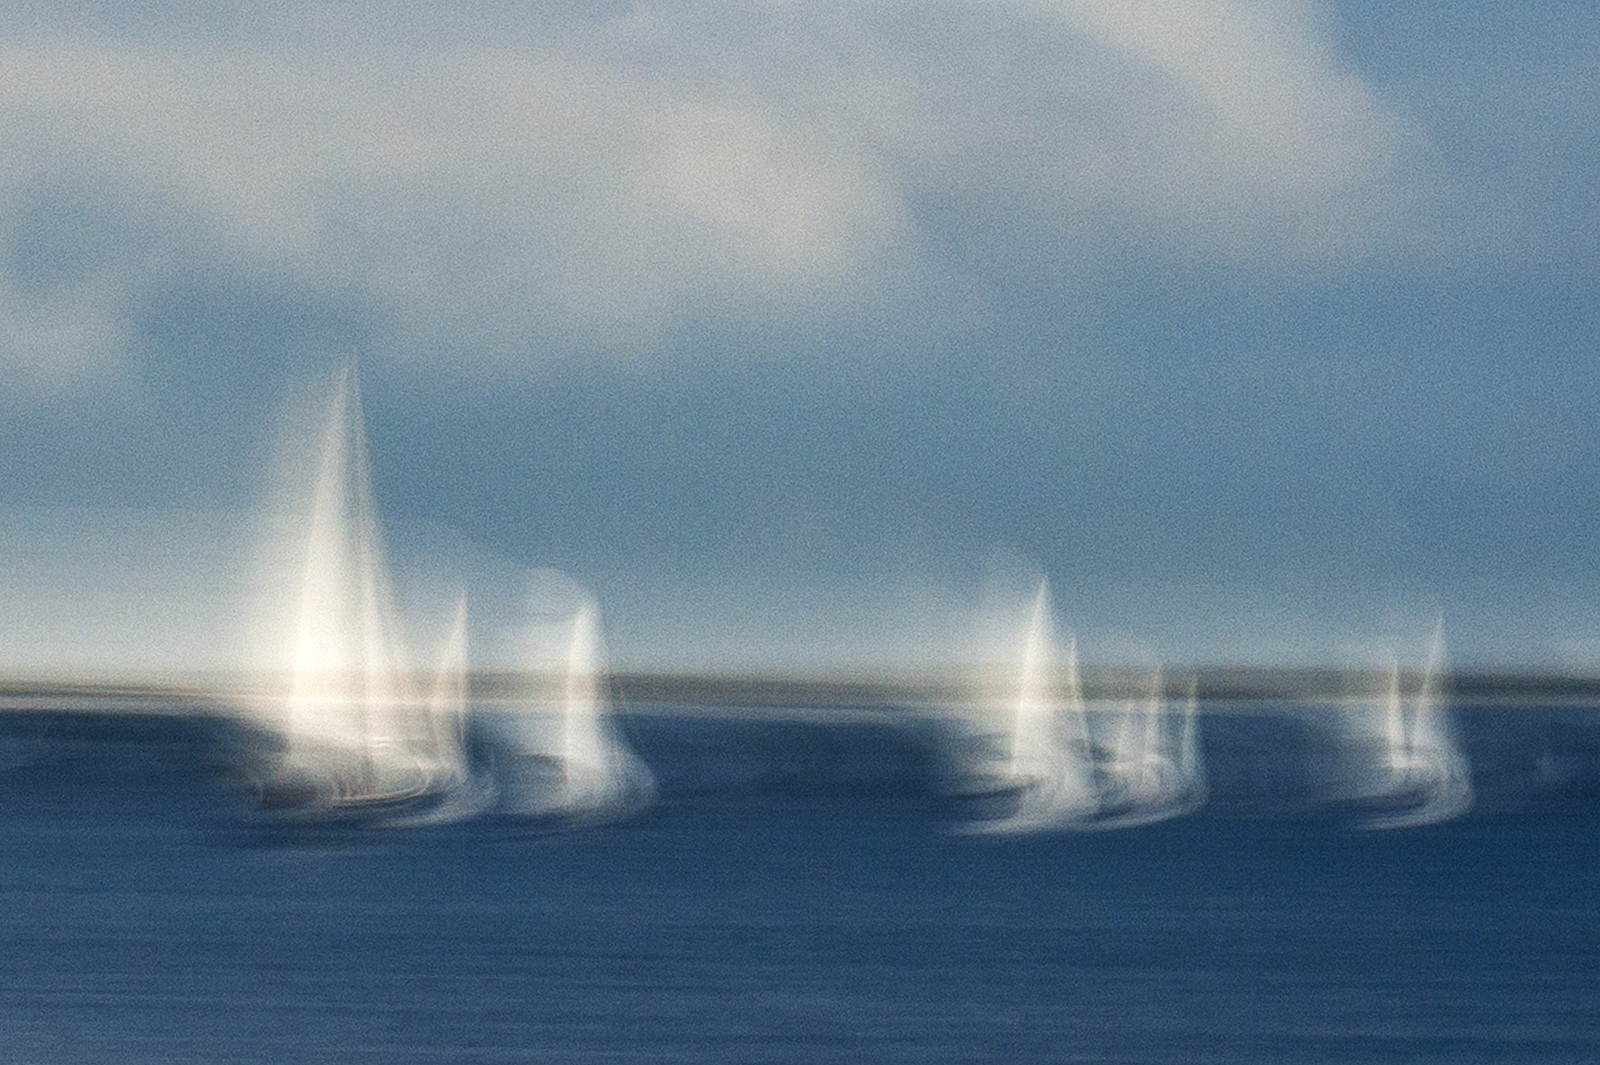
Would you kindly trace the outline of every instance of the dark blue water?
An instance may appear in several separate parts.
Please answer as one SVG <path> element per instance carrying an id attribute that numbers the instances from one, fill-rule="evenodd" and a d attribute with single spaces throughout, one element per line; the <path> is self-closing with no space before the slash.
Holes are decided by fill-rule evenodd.
<path id="1" fill-rule="evenodd" d="M 1332 816 L 1259 813 L 1224 802 L 1208 814 L 1131 831 L 999 839 L 951 833 L 951 809 L 923 779 L 915 743 L 767 729 L 764 741 L 694 727 L 678 738 L 678 777 L 662 769 L 664 801 L 649 817 L 565 834 L 492 819 L 424 830 L 286 829 L 265 824 L 229 778 L 213 731 L 184 723 L 12 715 L 0 738 L 0 1062 L 1597 1062 L 1600 1057 L 1600 810 L 1589 791 L 1497 808 L 1446 825 L 1389 833 L 1355 832 Z"/>

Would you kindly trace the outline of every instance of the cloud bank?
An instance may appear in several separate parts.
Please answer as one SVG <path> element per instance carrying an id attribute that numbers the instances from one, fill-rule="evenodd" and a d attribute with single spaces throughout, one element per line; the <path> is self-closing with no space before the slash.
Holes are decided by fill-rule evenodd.
<path id="1" fill-rule="evenodd" d="M 449 24 L 405 7 L 266 12 L 202 5 L 182 25 L 29 8 L 1 28 L 0 221 L 10 255 L 0 275 L 0 373 L 14 390 L 48 395 L 117 374 L 141 319 L 193 277 L 230 276 L 341 309 L 393 358 L 499 371 L 579 356 L 643 357 L 675 330 L 745 323 L 809 333 L 867 321 L 909 333 L 961 308 L 965 280 L 994 268 L 1049 274 L 1130 249 L 1314 268 L 1394 248 L 1418 197 L 1418 134 L 1340 63 L 1311 8 L 1284 0 L 1113 2 L 686 4 L 654 1 L 589 14 L 525 17 L 482 5 Z"/>

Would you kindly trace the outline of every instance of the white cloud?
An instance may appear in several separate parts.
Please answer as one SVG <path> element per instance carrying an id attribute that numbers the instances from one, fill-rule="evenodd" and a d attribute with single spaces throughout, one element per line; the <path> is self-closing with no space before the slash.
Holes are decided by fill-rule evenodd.
<path id="1" fill-rule="evenodd" d="M 1417 233 L 1424 220 L 1412 216 L 1426 191 L 1414 171 L 1425 147 L 1419 130 L 1400 119 L 1333 55 L 1327 30 L 1306 5 L 1286 0 L 1026 0 L 949 9 L 972 37 L 993 33 L 996 21 L 1010 27 L 1004 53 L 960 55 L 947 36 L 938 38 L 939 55 L 920 57 L 959 87 L 935 90 L 927 80 L 906 104 L 895 134 L 908 168 L 931 170 L 929 181 L 989 186 L 976 195 L 1024 205 L 1024 226 L 1039 226 L 1081 249 L 1092 234 L 1110 233 L 1109 241 L 1160 245 L 1275 266 L 1345 264 L 1362 255 L 1391 251 Z"/>
<path id="2" fill-rule="evenodd" d="M 1335 260 L 1382 239 L 1410 194 L 1401 174 L 1410 134 L 1366 87 L 1339 67 L 1315 18 L 1290 0 L 1172 0 L 1131 3 L 1023 0 L 992 5 L 765 6 L 644 4 L 598 25 L 553 28 L 542 41 L 492 45 L 459 37 L 419 47 L 343 33 L 332 48 L 284 36 L 177 42 L 36 36 L 0 47 L 1 223 L 33 189 L 62 183 L 101 190 L 115 210 L 135 213 L 139 246 L 93 257 L 43 294 L 0 274 L 0 372 L 91 376 L 115 365 L 125 317 L 171 272 L 226 271 L 283 278 L 360 306 L 389 328 L 399 352 L 517 362 L 566 346 L 637 351 L 684 318 L 728 316 L 811 326 L 887 306 L 922 317 L 941 302 L 940 278 L 962 268 L 928 249 L 950 246 L 941 229 L 1013 220 L 1017 258 L 1048 258 L 1109 231 L 1218 255 L 1288 262 Z M 932 190 L 942 207 L 918 211 L 916 198 Z"/>

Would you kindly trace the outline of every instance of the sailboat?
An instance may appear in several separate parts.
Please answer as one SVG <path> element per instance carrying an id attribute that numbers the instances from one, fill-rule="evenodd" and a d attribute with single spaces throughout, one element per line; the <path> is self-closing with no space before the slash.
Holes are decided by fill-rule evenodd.
<path id="1" fill-rule="evenodd" d="M 278 725 L 284 751 L 260 785 L 263 805 L 286 814 L 345 817 L 388 810 L 451 787 L 465 767 L 455 717 L 464 706 L 462 670 L 452 665 L 443 674 L 430 704 L 419 700 L 390 587 L 384 540 L 372 496 L 357 382 L 349 368 L 338 377 L 323 438 L 308 520 L 289 667 L 289 688 Z"/>
<path id="2" fill-rule="evenodd" d="M 998 720 L 1002 727 L 987 749 L 992 753 L 966 774 L 965 794 L 984 798 L 984 807 L 1001 810 L 999 816 L 979 817 L 968 824 L 968 830 L 995 833 L 1111 829 L 1151 823 L 1189 813 L 1204 803 L 1208 794 L 1198 740 L 1198 696 L 1193 682 L 1181 711 L 1175 712 L 1165 696 L 1159 667 L 1152 674 L 1148 699 L 1129 701 L 1116 710 L 1101 709 L 1091 716 L 1082 693 L 1074 641 L 1067 644 L 1064 667 L 1059 667 L 1048 585 L 1042 581 L 1035 595 L 1024 639 L 1020 673 L 1012 701 L 988 713 L 988 720 Z"/>
<path id="3" fill-rule="evenodd" d="M 1104 750 L 1096 768 L 1101 798 L 1101 817 L 1095 827 L 1110 828 L 1146 824 L 1191 812 L 1206 801 L 1207 789 L 1197 736 L 1198 701 L 1196 685 L 1192 682 L 1181 713 L 1174 715 L 1165 697 L 1160 667 L 1153 670 L 1148 699 L 1125 706 L 1110 744 Z"/>
<path id="4" fill-rule="evenodd" d="M 544 627 L 545 648 L 536 648 L 525 672 L 527 692 L 510 714 L 501 714 L 490 723 L 499 798 L 498 809 L 511 815 L 581 822 L 616 819 L 630 815 L 649 805 L 655 798 L 655 777 L 629 746 L 612 721 L 610 701 L 604 682 L 604 661 L 597 606 L 587 595 L 579 593 L 572 613 L 561 625 Z M 554 656 L 544 652 L 552 639 L 559 645 Z"/>
<path id="5" fill-rule="evenodd" d="M 1098 806 L 1091 762 L 1086 712 L 1078 674 L 1075 641 L 1068 641 L 1063 690 L 1048 582 L 1041 582 L 1035 595 L 1025 636 L 1016 690 L 1009 706 L 1001 705 L 992 715 L 1003 723 L 998 746 L 1001 756 L 997 764 L 986 765 L 977 775 L 982 790 L 1009 796 L 1013 805 L 1003 816 L 975 821 L 970 827 L 984 832 L 1015 833 L 1079 826 L 1095 816 Z"/>
<path id="6" fill-rule="evenodd" d="M 417 744 L 418 754 L 429 779 L 426 799 L 412 802 L 380 822 L 386 827 L 416 827 L 461 821 L 489 811 L 497 798 L 493 779 L 484 772 L 475 772 L 467 750 L 468 679 L 467 674 L 467 616 L 465 595 L 458 600 L 453 622 L 438 663 Z"/>
<path id="7" fill-rule="evenodd" d="M 1440 689 L 1444 665 L 1442 626 L 1436 627 L 1424 673 L 1414 699 L 1403 698 L 1398 664 L 1392 660 L 1388 685 L 1381 707 L 1381 741 L 1375 773 L 1375 785 L 1364 798 L 1387 809 L 1366 819 L 1364 827 L 1375 829 L 1399 828 L 1436 823 L 1459 816 L 1471 807 L 1474 797 L 1469 764 L 1455 741 L 1446 703 Z"/>

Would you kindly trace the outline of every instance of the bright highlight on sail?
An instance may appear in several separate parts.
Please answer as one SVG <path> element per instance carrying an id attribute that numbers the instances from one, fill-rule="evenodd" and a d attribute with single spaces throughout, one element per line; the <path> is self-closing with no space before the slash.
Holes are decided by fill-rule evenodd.
<path id="1" fill-rule="evenodd" d="M 306 812 L 386 811 L 447 789 L 461 774 L 461 748 L 452 725 L 435 726 L 435 709 L 448 715 L 449 681 L 444 676 L 432 702 L 420 699 L 393 597 L 383 536 L 372 497 L 357 381 L 348 369 L 338 379 L 330 409 L 309 510 L 285 704 L 279 726 L 286 749 L 262 783 L 263 800 L 269 807 Z"/>
<path id="2" fill-rule="evenodd" d="M 1013 832 L 1065 827 L 1087 823 L 1099 810 L 1086 712 L 1078 675 L 1075 642 L 1068 643 L 1064 679 L 1059 665 L 1052 607 L 1047 584 L 1040 582 L 1023 642 L 1023 651 L 1008 736 L 1003 736 L 1004 761 L 988 770 L 1002 789 L 1016 795 L 1016 810 L 983 826 L 991 830 Z M 1003 704 L 995 710 L 1003 728 L 1008 714 Z"/>

